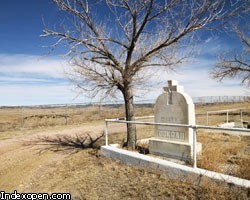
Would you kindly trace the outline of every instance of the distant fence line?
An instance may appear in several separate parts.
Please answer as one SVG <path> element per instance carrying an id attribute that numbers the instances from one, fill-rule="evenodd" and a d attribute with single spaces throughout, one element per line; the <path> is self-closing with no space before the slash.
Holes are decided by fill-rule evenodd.
<path id="1" fill-rule="evenodd" d="M 74 103 L 56 104 L 52 104 L 34 105 L 14 106 L 0 106 L 0 108 L 10 108 L 14 107 L 29 108 L 51 108 L 56 107 L 54 108 L 65 107 L 85 107 L 96 106 L 123 105 L 125 101 L 121 100 L 117 100 L 113 101 L 106 101 L 78 103 Z M 200 97 L 192 97 L 194 103 L 197 104 L 216 103 L 229 103 L 246 102 L 250 102 L 250 96 L 202 96 Z M 134 103 L 137 104 L 154 104 L 156 100 L 157 99 L 147 99 L 145 100 L 135 100 Z"/>
<path id="2" fill-rule="evenodd" d="M 229 103 L 246 102 L 250 102 L 250 96 L 204 96 L 200 97 L 192 97 L 192 98 L 194 102 L 199 104 L 208 103 Z"/>
<path id="3" fill-rule="evenodd" d="M 59 125 L 65 125 L 77 123 L 82 123 L 90 120 L 108 118 L 120 117 L 124 115 L 124 102 L 120 100 L 112 101 L 89 102 L 85 103 L 51 104 L 43 105 L 21 106 L 4 106 L 0 107 L 0 132 L 6 130 L 30 127 L 41 126 L 50 125 L 48 126 Z M 225 103 L 250 102 L 250 96 L 207 96 L 203 97 L 193 97 L 193 101 L 197 104 L 204 104 Z M 156 99 L 148 99 L 144 100 L 139 100 L 135 101 L 135 105 L 136 109 L 143 109 L 138 112 L 144 112 L 145 115 L 152 114 L 154 105 Z"/>

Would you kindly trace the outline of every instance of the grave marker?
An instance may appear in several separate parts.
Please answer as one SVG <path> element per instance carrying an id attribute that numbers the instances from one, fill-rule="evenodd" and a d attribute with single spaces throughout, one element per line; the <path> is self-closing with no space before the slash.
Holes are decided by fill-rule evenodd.
<path id="1" fill-rule="evenodd" d="M 168 81 L 168 86 L 163 88 L 164 92 L 157 98 L 155 105 L 155 122 L 158 123 L 184 124 L 187 125 L 195 125 L 195 111 L 193 102 L 191 98 L 188 94 L 184 93 L 183 87 L 178 85 L 178 82 L 173 80 Z M 162 126 L 160 125 L 155 127 L 155 137 L 150 139 L 149 144 L 149 150 L 151 153 L 175 158 L 182 160 L 190 160 L 192 156 L 193 140 L 193 133 L 191 128 L 183 127 L 178 127 Z M 201 149 L 201 144 L 198 144 L 198 149 Z"/>

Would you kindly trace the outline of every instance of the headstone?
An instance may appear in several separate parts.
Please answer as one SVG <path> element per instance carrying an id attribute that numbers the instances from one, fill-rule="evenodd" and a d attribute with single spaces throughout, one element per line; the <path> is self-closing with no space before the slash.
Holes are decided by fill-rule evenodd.
<path id="1" fill-rule="evenodd" d="M 184 93 L 183 87 L 178 85 L 178 82 L 173 80 L 168 81 L 168 86 L 163 88 L 164 92 L 157 98 L 155 105 L 155 122 L 158 123 L 184 124 L 185 125 L 195 125 L 195 111 L 193 102 L 191 98 L 188 94 Z M 191 128 L 185 127 L 174 127 L 157 125 L 155 128 L 155 137 L 150 139 L 149 144 L 149 149 L 150 153 L 178 159 L 188 161 L 190 161 L 192 157 L 193 141 L 193 132 Z M 198 149 L 201 150 L 201 144 L 198 144 Z"/>

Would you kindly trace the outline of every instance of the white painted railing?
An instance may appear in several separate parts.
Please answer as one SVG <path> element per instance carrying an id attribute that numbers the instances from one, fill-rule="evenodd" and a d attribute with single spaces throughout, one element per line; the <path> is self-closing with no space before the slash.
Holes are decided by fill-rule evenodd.
<path id="1" fill-rule="evenodd" d="M 106 147 L 108 144 L 108 123 L 120 123 L 131 124 L 150 125 L 157 125 L 175 127 L 185 127 L 192 128 L 193 132 L 193 167 L 196 168 L 197 166 L 196 144 L 197 142 L 197 129 L 205 129 L 216 130 L 233 131 L 242 132 L 246 133 L 242 135 L 246 135 L 250 136 L 250 129 L 236 128 L 227 128 L 210 126 L 198 125 L 187 125 L 181 124 L 163 123 L 146 122 L 140 121 L 126 121 L 125 118 L 119 118 L 117 119 L 105 119 L 105 124 L 106 126 L 105 131 Z M 141 119 L 154 118 L 154 116 L 148 116 L 146 117 L 139 117 L 134 119 Z"/>
<path id="2" fill-rule="evenodd" d="M 244 108 L 237 108 L 235 109 L 220 110 L 214 111 L 207 111 L 206 114 L 206 125 L 208 126 L 209 121 L 208 116 L 209 118 L 209 114 L 216 113 L 226 113 L 226 121 L 228 124 L 229 120 L 229 112 L 238 111 L 240 111 L 240 120 L 244 119 L 243 118 L 242 110 L 246 109 Z"/>

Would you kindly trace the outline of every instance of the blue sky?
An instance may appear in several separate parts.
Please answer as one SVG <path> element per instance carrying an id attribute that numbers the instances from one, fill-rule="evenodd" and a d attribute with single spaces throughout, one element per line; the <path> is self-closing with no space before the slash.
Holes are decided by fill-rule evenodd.
<path id="1" fill-rule="evenodd" d="M 49 38 L 40 37 L 44 28 L 43 19 L 47 25 L 53 27 L 59 19 L 62 14 L 56 7 L 51 0 L 0 0 L 0 96 L 0 106 L 5 105 L 29 105 L 59 103 L 67 103 L 91 101 L 83 96 L 78 96 L 78 93 L 73 90 L 73 85 L 65 78 L 64 71 L 68 67 L 67 60 L 63 57 L 59 55 L 63 53 L 63 49 L 58 49 L 49 55 L 44 55 L 49 51 L 44 47 L 52 43 Z M 144 95 L 141 99 L 155 99 L 161 92 L 165 82 L 170 79 L 177 79 L 184 87 L 186 92 L 195 97 L 199 96 L 234 95 L 249 95 L 250 91 L 241 86 L 239 80 L 227 80 L 219 83 L 209 78 L 208 72 L 215 63 L 216 53 L 226 49 L 236 48 L 237 40 L 230 36 L 216 37 L 214 39 L 206 38 L 203 44 L 198 45 L 199 55 L 191 59 L 177 70 L 178 73 L 167 74 L 156 76 L 155 80 L 161 79 L 163 83 L 157 88 L 153 89 Z M 97 101 L 97 98 L 92 101 Z"/>

